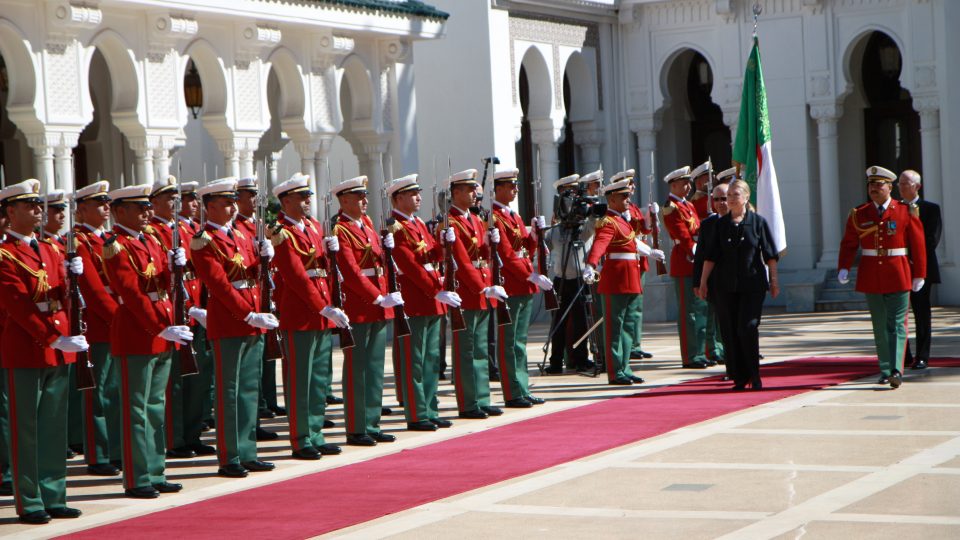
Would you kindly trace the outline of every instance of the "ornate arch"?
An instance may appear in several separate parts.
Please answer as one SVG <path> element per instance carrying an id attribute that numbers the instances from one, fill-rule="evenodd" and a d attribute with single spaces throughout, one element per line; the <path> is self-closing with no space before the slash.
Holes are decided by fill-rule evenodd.
<path id="1" fill-rule="evenodd" d="M 586 121 L 593 120 L 597 111 L 596 86 L 593 75 L 582 53 L 576 50 L 567 59 L 563 73 L 569 78 L 571 89 L 570 108 L 567 112 L 567 116 L 571 122 Z"/>
<path id="2" fill-rule="evenodd" d="M 520 65 L 526 72 L 529 94 L 529 102 L 527 117 L 532 119 L 549 118 L 553 109 L 553 83 L 551 73 L 544 55 L 536 45 L 530 45 L 524 52 L 521 58 Z M 519 88 L 519 68 L 517 74 L 517 88 Z"/>
<path id="3" fill-rule="evenodd" d="M 37 102 L 37 67 L 34 62 L 34 54 L 30 42 L 15 24 L 7 19 L 0 18 L 0 53 L 3 57 L 7 67 L 9 87 L 6 106 L 10 120 L 24 132 L 42 130 L 42 123 L 38 117 Z"/>
<path id="4" fill-rule="evenodd" d="M 699 54 L 705 58 L 714 76 L 714 81 L 716 81 L 716 74 L 719 73 L 716 61 L 706 48 L 694 43 L 686 42 L 680 44 L 662 57 L 658 63 L 659 67 L 658 71 L 658 85 L 660 102 L 655 104 L 654 111 L 661 111 L 670 105 L 671 101 L 674 96 L 670 96 L 669 85 L 669 80 L 670 72 L 679 58 L 684 54 L 691 51 Z M 714 83 L 711 93 L 711 99 L 716 103 L 721 103 L 716 94 L 719 85 Z"/>

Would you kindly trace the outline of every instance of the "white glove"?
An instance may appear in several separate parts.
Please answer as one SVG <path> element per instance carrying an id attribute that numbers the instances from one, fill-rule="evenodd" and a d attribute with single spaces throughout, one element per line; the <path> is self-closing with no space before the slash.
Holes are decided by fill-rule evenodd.
<path id="1" fill-rule="evenodd" d="M 538 273 L 534 272 L 526 279 L 533 283 L 542 290 L 549 290 L 553 289 L 553 284 L 551 280 L 547 277 Z"/>
<path id="2" fill-rule="evenodd" d="M 838 273 L 837 279 L 840 284 L 845 284 L 849 283 L 849 271 L 846 269 L 840 269 Z"/>
<path id="3" fill-rule="evenodd" d="M 190 307 L 188 311 L 188 315 L 192 318 L 196 320 L 202 327 L 207 328 L 207 310 L 205 309 L 194 307 Z"/>
<path id="4" fill-rule="evenodd" d="M 81 257 L 75 257 L 71 259 L 64 261 L 64 266 L 67 271 L 72 274 L 77 276 L 82 275 L 83 271 L 83 263 Z"/>
<path id="5" fill-rule="evenodd" d="M 168 264 L 171 266 L 181 266 L 181 267 L 186 265 L 186 257 L 184 248 L 180 247 L 175 250 L 170 250 L 167 252 L 168 256 Z"/>
<path id="6" fill-rule="evenodd" d="M 925 278 L 913 278 L 912 283 L 912 292 L 919 292 L 923 287 L 925 283 Z"/>
<path id="7" fill-rule="evenodd" d="M 279 325 L 279 321 L 272 313 L 261 313 L 251 312 L 245 317 L 244 321 L 255 328 L 269 330 L 276 329 Z"/>
<path id="8" fill-rule="evenodd" d="M 435 300 L 452 307 L 458 308 L 462 305 L 462 300 L 456 292 L 440 291 L 434 296 Z"/>
<path id="9" fill-rule="evenodd" d="M 394 307 L 405 304 L 400 292 L 394 292 L 384 296 L 379 296 L 374 303 L 385 309 Z"/>
<path id="10" fill-rule="evenodd" d="M 261 257 L 268 259 L 272 259 L 275 253 L 274 249 L 271 242 L 265 239 L 260 246 L 259 253 Z"/>
<path id="11" fill-rule="evenodd" d="M 664 261 L 665 259 L 665 254 L 662 250 L 656 249 L 652 249 L 650 254 L 655 260 L 660 261 Z"/>
<path id="12" fill-rule="evenodd" d="M 384 247 L 392 250 L 395 246 L 394 238 L 392 233 L 387 233 L 383 238 L 383 243 Z"/>
<path id="13" fill-rule="evenodd" d="M 349 328 L 349 318 L 343 310 L 332 306 L 327 306 L 319 313 L 333 322 L 337 328 Z"/>
<path id="14" fill-rule="evenodd" d="M 50 346 L 55 349 L 68 353 L 73 353 L 86 351 L 89 349 L 89 345 L 86 340 L 85 336 L 81 335 L 75 336 L 59 336 Z"/>
<path id="15" fill-rule="evenodd" d="M 488 287 L 484 288 L 482 292 L 486 298 L 499 300 L 502 301 L 506 301 L 508 297 L 503 287 L 498 285 Z"/>
<path id="16" fill-rule="evenodd" d="M 445 242 L 449 244 L 455 242 L 456 239 L 456 235 L 453 227 L 450 227 L 445 230 L 443 234 Z"/>
<path id="17" fill-rule="evenodd" d="M 659 213 L 660 209 L 659 205 L 655 202 L 651 202 L 648 206 L 648 208 L 651 214 L 655 215 Z"/>
<path id="18" fill-rule="evenodd" d="M 694 244 L 691 251 L 692 255 L 695 255 L 696 253 L 698 244 L 696 243 L 694 243 Z"/>
<path id="19" fill-rule="evenodd" d="M 652 252 L 652 248 L 643 242 L 641 240 L 638 236 L 635 239 L 635 245 L 638 252 L 642 256 L 649 256 Z"/>
<path id="20" fill-rule="evenodd" d="M 546 227 L 545 216 L 535 216 L 531 221 L 531 227 L 536 230 L 537 229 L 543 229 Z"/>
<path id="21" fill-rule="evenodd" d="M 339 241 L 337 236 L 329 236 L 324 238 L 326 248 L 328 252 L 334 252 L 332 253 L 338 252 L 340 247 L 339 245 Z"/>
<path id="22" fill-rule="evenodd" d="M 500 243 L 500 236 L 499 229 L 495 228 L 491 228 L 488 233 L 488 238 L 491 243 Z"/>
<path id="23" fill-rule="evenodd" d="M 193 335 L 188 326 L 178 325 L 180 326 L 167 326 L 158 336 L 164 340 L 173 342 L 181 345 L 185 345 L 193 339 Z"/>
<path id="24" fill-rule="evenodd" d="M 586 265 L 582 273 L 582 278 L 586 284 L 592 284 L 596 282 L 598 278 L 598 275 L 595 268 L 590 265 Z"/>

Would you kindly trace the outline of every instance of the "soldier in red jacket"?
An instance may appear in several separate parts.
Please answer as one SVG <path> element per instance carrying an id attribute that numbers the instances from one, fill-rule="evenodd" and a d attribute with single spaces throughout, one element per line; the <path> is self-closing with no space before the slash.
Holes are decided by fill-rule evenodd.
<path id="1" fill-rule="evenodd" d="M 20 522 L 32 524 L 48 523 L 51 518 L 77 518 L 82 512 L 66 506 L 66 466 L 63 453 L 66 446 L 68 365 L 74 362 L 74 353 L 89 349 L 84 336 L 68 336 L 69 326 L 64 304 L 66 297 L 66 267 L 74 276 L 84 272 L 79 256 L 64 264 L 49 244 L 38 242 L 33 233 L 41 219 L 40 182 L 32 179 L 0 189 L 0 209 L 10 220 L 7 236 L 0 246 L 0 303 L 8 315 L 0 339 L 3 351 L 2 366 L 6 369 L 9 406 L 10 451 L 15 505 Z"/>
<path id="2" fill-rule="evenodd" d="M 437 391 L 439 376 L 441 319 L 446 312 L 446 306 L 460 307 L 462 301 L 457 293 L 444 291 L 437 267 L 443 256 L 443 246 L 433 238 L 424 222 L 414 214 L 420 209 L 422 198 L 417 174 L 413 174 L 392 181 L 385 190 L 393 208 L 389 230 L 394 235 L 395 247 L 392 252 L 398 273 L 398 282 L 402 291 L 406 291 L 405 313 L 409 316 L 410 335 L 393 339 L 400 369 L 396 375 L 397 385 L 403 392 L 407 428 L 416 431 L 434 431 L 439 427 L 450 427 L 452 422 L 439 418 Z M 448 229 L 443 233 L 448 239 L 453 233 Z"/>
<path id="3" fill-rule="evenodd" d="M 386 321 L 393 318 L 393 307 L 405 303 L 400 292 L 389 293 L 383 270 L 383 254 L 380 235 L 367 215 L 367 177 L 361 176 L 338 183 L 332 190 L 340 206 L 333 231 L 339 242 L 337 257 L 339 269 L 343 277 L 344 308 L 352 324 L 355 346 L 344 352 L 343 378 L 347 440 L 348 445 L 366 446 L 395 441 L 395 436 L 382 432 L 379 425 L 382 411 L 384 361 L 385 357 Z M 393 235 L 389 232 L 383 239 L 384 246 L 395 248 Z"/>
<path id="4" fill-rule="evenodd" d="M 179 362 L 173 362 L 167 388 L 165 430 L 167 458 L 189 458 L 199 455 L 214 455 L 217 451 L 211 446 L 202 444 L 200 440 L 205 414 L 203 404 L 213 385 L 213 362 L 206 345 L 204 326 L 206 322 L 206 310 L 199 306 L 200 285 L 188 253 L 183 282 L 187 291 L 186 304 L 194 337 L 192 343 L 199 372 L 189 377 L 181 377 Z M 150 198 L 154 212 L 146 232 L 157 239 L 164 250 L 172 249 L 173 227 L 177 226 L 182 245 L 187 245 L 195 233 L 192 220 L 181 218 L 175 215 L 175 201 L 178 197 L 177 179 L 171 175 L 155 183 Z M 195 192 L 198 182 L 180 182 L 180 191 Z"/>
<path id="5" fill-rule="evenodd" d="M 693 205 L 700 221 L 706 219 L 712 211 L 708 207 L 710 197 L 708 194 L 710 175 L 713 173 L 711 161 L 706 161 L 694 169 L 690 175 L 692 179 L 695 190 L 694 194 L 690 197 L 690 201 Z"/>
<path id="6" fill-rule="evenodd" d="M 668 174 L 664 180 L 669 184 L 670 194 L 663 211 L 664 224 L 674 243 L 670 258 L 669 273 L 675 280 L 677 297 L 679 305 L 677 322 L 680 341 L 682 367 L 702 369 L 710 365 L 705 355 L 705 329 L 707 314 L 707 304 L 693 293 L 692 275 L 693 271 L 693 263 L 700 223 L 696 210 L 692 204 L 685 199 L 690 189 L 690 180 L 689 167 L 684 167 Z"/>
<path id="7" fill-rule="evenodd" d="M 282 210 L 272 231 L 272 243 L 276 252 L 273 262 L 285 285 L 277 301 L 285 353 L 283 382 L 292 454 L 295 459 L 313 460 L 342 452 L 339 446 L 325 442 L 322 430 L 326 408 L 325 395 L 331 375 L 331 367 L 328 360 L 332 346 L 331 328 L 349 326 L 349 319 L 343 311 L 331 305 L 327 250 L 336 251 L 340 248 L 335 236 L 324 238 L 321 224 L 309 215 L 312 194 L 309 176 L 297 174 L 289 180 L 274 186 L 273 192 L 280 202 Z"/>
<path id="8" fill-rule="evenodd" d="M 121 187 L 109 193 L 114 221 L 114 235 L 104 244 L 103 255 L 110 287 L 119 300 L 110 328 L 111 354 L 119 364 L 120 386 L 123 434 L 122 456 L 125 493 L 132 498 L 155 498 L 161 493 L 177 492 L 183 487 L 179 484 L 167 482 L 165 476 L 165 451 L 159 431 L 163 428 L 165 392 L 171 366 L 173 344 L 187 345 L 193 336 L 188 326 L 173 326 L 172 306 L 169 296 L 171 263 L 185 264 L 186 257 L 182 248 L 166 252 L 155 238 L 144 233 L 149 222 L 151 184 Z"/>
<path id="9" fill-rule="evenodd" d="M 628 169 L 611 177 L 611 182 L 627 179 L 631 180 L 630 186 L 631 192 L 628 202 L 628 213 L 630 217 L 630 223 L 637 237 L 643 239 L 652 232 L 649 222 L 649 208 L 646 212 L 633 202 L 636 191 L 636 178 L 634 169 Z M 652 358 L 652 354 L 643 351 L 641 347 L 642 343 L 643 295 L 641 291 L 637 310 L 628 316 L 627 327 L 634 338 L 633 346 L 630 352 L 630 359 L 639 359 Z M 642 258 L 640 263 L 641 277 L 641 286 L 645 285 L 645 277 L 650 265 L 646 258 Z"/>
<path id="10" fill-rule="evenodd" d="M 491 215 L 501 240 L 497 245 L 498 254 L 501 260 L 505 291 L 509 297 L 506 301 L 512 315 L 510 324 L 498 326 L 498 355 L 505 406 L 513 408 L 528 408 L 535 404 L 542 404 L 546 400 L 529 394 L 528 363 L 526 350 L 533 296 L 538 290 L 552 290 L 553 284 L 549 278 L 534 271 L 532 259 L 537 247 L 536 238 L 529 233 L 521 217 L 510 206 L 518 194 L 517 180 L 519 169 L 511 169 L 494 173 L 494 198 Z M 532 223 L 545 227 L 544 216 L 535 216 Z"/>
<path id="11" fill-rule="evenodd" d="M 86 271 L 78 278 L 81 293 L 86 302 L 85 321 L 87 328 L 85 336 L 90 346 L 90 360 L 93 365 L 95 387 L 82 393 L 82 411 L 84 431 L 84 457 L 89 474 L 103 476 L 118 475 L 121 458 L 121 412 L 119 380 L 114 371 L 115 362 L 110 353 L 110 325 L 118 307 L 117 298 L 110 289 L 103 258 L 103 248 L 108 236 L 103 227 L 109 217 L 109 181 L 102 180 L 76 191 L 76 213 L 77 223 L 74 229 L 78 255 L 82 260 Z"/>
<path id="12" fill-rule="evenodd" d="M 502 414 L 502 410 L 491 405 L 490 396 L 488 367 L 488 340 L 489 308 L 496 307 L 496 301 L 506 301 L 508 297 L 503 287 L 491 284 L 492 277 L 488 269 L 489 249 L 488 241 L 491 234 L 499 241 L 499 232 L 495 229 L 488 234 L 484 223 L 468 210 L 477 203 L 477 170 L 469 169 L 455 174 L 447 179 L 445 187 L 450 197 L 449 219 L 451 227 L 455 232 L 455 242 L 451 245 L 456 266 L 456 275 L 466 328 L 462 331 L 453 333 L 454 381 L 460 418 L 481 419 Z"/>
<path id="13" fill-rule="evenodd" d="M 630 369 L 629 356 L 634 340 L 632 329 L 627 324 L 631 312 L 636 311 L 642 292 L 640 261 L 649 255 L 663 260 L 663 251 L 652 249 L 637 236 L 628 218 L 632 221 L 628 208 L 632 179 L 623 179 L 605 186 L 601 190 L 607 201 L 608 209 L 606 216 L 597 221 L 594 241 L 585 262 L 583 280 L 588 283 L 599 282 L 597 290 L 603 301 L 605 357 L 607 361 L 608 383 L 615 385 L 630 385 L 644 381 Z M 601 272 L 596 273 L 601 257 L 606 257 Z"/>
<path id="14" fill-rule="evenodd" d="M 926 276 L 926 251 L 923 227 L 917 214 L 912 213 L 909 207 L 891 198 L 892 185 L 897 178 L 896 174 L 882 167 L 874 166 L 866 170 L 870 201 L 850 211 L 841 245 L 838 264 L 838 280 L 842 283 L 849 282 L 849 272 L 859 248 L 861 256 L 857 277 L 856 290 L 865 293 L 871 318 L 881 374 L 879 383 L 898 388 L 901 384 L 907 337 L 906 319 L 910 291 L 918 291 L 923 287 Z"/>
<path id="15" fill-rule="evenodd" d="M 274 464 L 258 460 L 256 443 L 257 403 L 265 332 L 280 325 L 274 314 L 259 312 L 260 300 L 259 275 L 260 257 L 272 258 L 273 248 L 267 240 L 257 246 L 257 241 L 231 226 L 237 210 L 236 180 L 227 178 L 213 182 L 196 190 L 206 211 L 206 224 L 191 242 L 192 259 L 198 275 L 208 292 L 207 336 L 213 347 L 215 372 L 215 396 L 218 474 L 227 477 L 245 477 L 249 471 L 269 471 L 275 468 Z"/>

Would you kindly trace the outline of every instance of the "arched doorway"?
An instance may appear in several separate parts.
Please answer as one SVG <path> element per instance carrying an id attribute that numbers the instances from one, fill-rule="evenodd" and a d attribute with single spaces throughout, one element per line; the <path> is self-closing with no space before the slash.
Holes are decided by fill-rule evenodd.
<path id="1" fill-rule="evenodd" d="M 0 171 L 2 171 L 2 187 L 29 177 L 34 176 L 32 153 L 22 132 L 10 119 L 7 109 L 10 93 L 11 67 L 5 62 L 4 57 L 0 54 Z"/>
<path id="2" fill-rule="evenodd" d="M 520 126 L 520 137 L 515 146 L 517 167 L 520 171 L 519 179 L 520 185 L 517 202 L 520 212 L 524 215 L 532 215 L 534 207 L 534 187 L 537 174 L 541 174 L 537 160 L 539 152 L 533 139 L 533 130 L 553 125 L 550 116 L 552 104 L 552 88 L 549 71 L 546 61 L 541 53 L 535 46 L 531 46 L 525 53 L 521 62 L 517 87 L 521 113 Z M 542 178 L 543 185 L 550 185 L 556 178 Z"/>
<path id="3" fill-rule="evenodd" d="M 722 110 L 711 98 L 714 82 L 713 70 L 708 60 L 700 53 L 690 48 L 677 54 L 669 66 L 665 79 L 665 107 L 663 113 L 662 129 L 658 134 L 658 158 L 664 162 L 657 165 L 661 171 L 669 171 L 684 165 L 696 166 L 709 158 L 713 161 L 715 171 L 728 167 L 732 159 L 731 134 L 729 128 L 724 124 Z"/>

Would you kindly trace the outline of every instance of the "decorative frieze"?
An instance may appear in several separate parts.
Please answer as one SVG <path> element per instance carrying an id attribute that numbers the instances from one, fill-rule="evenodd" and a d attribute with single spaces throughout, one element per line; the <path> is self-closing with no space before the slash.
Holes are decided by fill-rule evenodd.
<path id="1" fill-rule="evenodd" d="M 53 25 L 63 28 L 69 28 L 75 30 L 86 30 L 95 28 L 100 25 L 103 19 L 103 12 L 97 7 L 71 3 L 63 0 L 48 2 L 48 16 Z"/>

